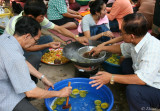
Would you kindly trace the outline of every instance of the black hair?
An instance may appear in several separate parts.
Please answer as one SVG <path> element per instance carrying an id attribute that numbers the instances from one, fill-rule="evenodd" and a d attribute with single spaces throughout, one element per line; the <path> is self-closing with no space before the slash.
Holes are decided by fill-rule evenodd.
<path id="1" fill-rule="evenodd" d="M 43 1 L 39 0 L 28 0 L 25 5 L 24 8 L 24 13 L 27 15 L 31 14 L 31 15 L 35 17 L 35 18 L 40 15 L 45 15 L 47 12 L 47 8 Z"/>
<path id="2" fill-rule="evenodd" d="M 132 13 L 134 14 L 129 14 L 125 16 L 123 20 L 124 24 L 122 28 L 123 28 L 124 31 L 128 34 L 133 34 L 138 37 L 140 37 L 144 36 L 147 32 L 148 30 L 147 25 L 148 23 L 146 19 L 143 14 L 139 13 Z"/>
<path id="3" fill-rule="evenodd" d="M 97 0 L 93 1 L 90 1 L 89 5 L 90 9 L 90 12 L 93 16 L 94 14 L 95 16 L 96 12 L 101 12 L 103 4 L 104 4 L 106 3 L 102 0 Z"/>
<path id="4" fill-rule="evenodd" d="M 16 14 L 20 14 L 20 13 L 23 9 L 21 5 L 20 4 L 15 2 L 16 1 L 12 1 L 12 8 L 14 13 Z"/>
<path id="5" fill-rule="evenodd" d="M 41 27 L 39 23 L 34 19 L 30 17 L 24 16 L 23 16 L 19 18 L 15 26 L 15 30 L 14 35 L 17 34 L 15 35 L 21 36 L 29 33 L 33 37 L 37 35 L 38 35 L 39 30 L 41 30 Z"/>

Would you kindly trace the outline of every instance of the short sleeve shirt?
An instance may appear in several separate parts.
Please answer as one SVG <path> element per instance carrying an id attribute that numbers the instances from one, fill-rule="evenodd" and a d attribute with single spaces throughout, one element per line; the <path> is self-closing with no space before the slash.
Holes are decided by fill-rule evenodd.
<path id="1" fill-rule="evenodd" d="M 67 13 L 67 6 L 65 0 L 50 0 L 48 4 L 47 16 L 49 20 L 58 20 L 63 18 L 63 15 L 61 14 Z"/>
<path id="2" fill-rule="evenodd" d="M 0 36 L 0 111 L 12 111 L 14 108 L 25 96 L 24 92 L 26 92 L 36 88 L 36 85 L 31 79 L 28 67 L 25 61 L 25 57 L 22 55 L 24 54 L 23 50 L 17 40 L 12 36 L 11 35 L 3 34 L 4 35 Z"/>
<path id="3" fill-rule="evenodd" d="M 154 37 L 147 33 L 143 38 L 136 46 L 132 44 L 126 43 L 122 43 L 121 46 L 121 51 L 124 57 L 131 57 L 133 62 L 133 64 L 132 66 L 134 70 L 134 73 L 137 74 L 138 77 L 148 85 L 156 88 L 160 89 L 160 59 L 159 61 L 160 55 L 160 41 Z"/>

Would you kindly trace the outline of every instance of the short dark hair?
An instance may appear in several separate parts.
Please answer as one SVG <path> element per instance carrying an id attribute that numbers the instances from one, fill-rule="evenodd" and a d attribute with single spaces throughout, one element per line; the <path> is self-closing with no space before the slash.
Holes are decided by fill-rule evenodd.
<path id="1" fill-rule="evenodd" d="M 17 34 L 19 36 L 21 36 L 29 33 L 33 37 L 37 35 L 38 35 L 39 30 L 41 30 L 41 27 L 39 23 L 34 19 L 30 17 L 24 16 L 23 16 L 19 18 L 15 26 L 15 30 L 14 35 Z"/>
<path id="2" fill-rule="evenodd" d="M 94 0 L 96 1 L 92 1 L 89 3 L 90 11 L 91 14 L 94 15 L 97 13 L 95 12 L 100 12 L 102 9 L 103 4 L 104 4 L 106 3 L 102 0 Z"/>
<path id="3" fill-rule="evenodd" d="M 148 24 L 146 19 L 143 14 L 139 13 L 132 13 L 134 14 L 129 14 L 125 16 L 123 20 L 124 24 L 122 28 L 123 28 L 124 31 L 128 34 L 133 34 L 138 37 L 142 37 L 142 36 L 146 35 L 147 31 L 148 31 L 147 24 Z"/>
<path id="4" fill-rule="evenodd" d="M 24 13 L 27 15 L 31 14 L 31 15 L 35 17 L 35 18 L 40 15 L 45 15 L 47 12 L 47 8 L 45 4 L 44 3 L 44 2 L 37 0 L 28 0 L 25 5 L 24 8 Z"/>

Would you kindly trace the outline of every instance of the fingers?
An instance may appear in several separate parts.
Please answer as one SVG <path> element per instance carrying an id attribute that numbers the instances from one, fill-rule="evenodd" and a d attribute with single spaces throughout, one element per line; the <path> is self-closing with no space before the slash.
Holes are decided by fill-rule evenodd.
<path id="1" fill-rule="evenodd" d="M 100 89 L 103 85 L 104 84 L 100 84 L 96 89 Z"/>

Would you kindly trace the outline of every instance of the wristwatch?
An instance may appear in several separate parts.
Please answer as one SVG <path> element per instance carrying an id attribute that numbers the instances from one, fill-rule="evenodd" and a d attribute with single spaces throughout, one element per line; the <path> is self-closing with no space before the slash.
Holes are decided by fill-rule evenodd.
<path id="1" fill-rule="evenodd" d="M 110 80 L 110 84 L 114 84 L 114 75 L 113 73 Z"/>

